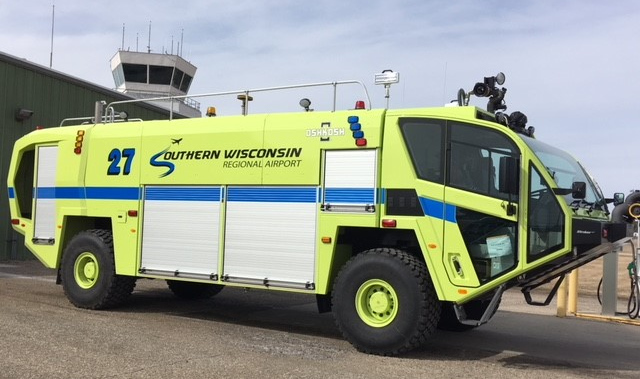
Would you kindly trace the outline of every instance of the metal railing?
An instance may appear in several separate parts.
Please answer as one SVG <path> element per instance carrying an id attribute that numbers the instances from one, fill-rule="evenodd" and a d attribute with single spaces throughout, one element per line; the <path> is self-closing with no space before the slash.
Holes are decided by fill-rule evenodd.
<path id="1" fill-rule="evenodd" d="M 187 98 L 213 97 L 217 96 L 244 95 L 246 100 L 253 93 L 294 89 L 312 87 L 333 86 L 333 104 L 332 111 L 335 112 L 337 99 L 337 87 L 340 85 L 355 84 L 360 85 L 364 93 L 366 99 L 367 109 L 371 110 L 371 101 L 366 87 L 362 82 L 355 80 L 342 81 L 326 82 L 303 84 L 283 86 L 249 89 L 199 94 L 193 95 L 170 96 L 151 98 L 116 101 L 109 103 L 104 109 L 104 122 L 114 122 L 116 113 L 113 107 L 114 105 L 127 104 L 148 101 L 157 101 L 161 100 L 176 101 L 182 101 Z M 243 103 L 243 115 L 247 115 L 249 102 L 245 100 Z M 171 121 L 173 118 L 173 104 L 171 104 L 169 118 Z"/>

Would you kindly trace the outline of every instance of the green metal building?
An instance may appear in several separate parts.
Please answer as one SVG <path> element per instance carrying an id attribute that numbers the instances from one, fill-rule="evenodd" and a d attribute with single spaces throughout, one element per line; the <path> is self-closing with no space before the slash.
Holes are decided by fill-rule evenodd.
<path id="1" fill-rule="evenodd" d="M 93 116 L 96 101 L 104 100 L 108 103 L 115 101 L 132 99 L 122 93 L 78 79 L 40 65 L 0 52 L 0 179 L 2 183 L 0 191 L 4 194 L 0 203 L 0 231 L 5 241 L 0 246 L 0 261 L 33 259 L 33 255 L 25 248 L 22 236 L 12 230 L 8 206 L 8 194 L 6 179 L 14 142 L 20 137 L 40 127 L 57 127 L 64 118 Z M 139 118 L 144 120 L 169 118 L 169 111 L 143 102 L 119 106 L 117 111 L 126 111 L 130 118 Z M 174 118 L 181 116 L 174 114 Z"/>

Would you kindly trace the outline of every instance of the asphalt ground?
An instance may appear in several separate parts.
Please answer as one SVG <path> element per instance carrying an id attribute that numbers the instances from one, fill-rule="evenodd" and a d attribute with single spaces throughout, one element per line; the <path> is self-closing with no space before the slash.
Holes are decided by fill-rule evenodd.
<path id="1" fill-rule="evenodd" d="M 527 306 L 517 290 L 507 292 L 500 310 L 489 324 L 465 333 L 437 332 L 425 347 L 401 357 L 379 357 L 359 353 L 341 337 L 330 314 L 318 314 L 313 296 L 227 288 L 214 298 L 206 301 L 182 301 L 173 297 L 162 280 L 140 280 L 129 302 L 118 309 L 107 311 L 92 311 L 75 308 L 67 301 L 60 286 L 55 285 L 55 271 L 45 269 L 37 262 L 0 262 L 0 378 L 201 378 L 224 377 L 247 378 L 263 377 L 284 378 L 365 378 L 389 376 L 406 378 L 638 378 L 640 370 L 640 328 L 634 325 L 587 320 L 574 317 L 557 318 L 554 306 L 543 308 Z"/>

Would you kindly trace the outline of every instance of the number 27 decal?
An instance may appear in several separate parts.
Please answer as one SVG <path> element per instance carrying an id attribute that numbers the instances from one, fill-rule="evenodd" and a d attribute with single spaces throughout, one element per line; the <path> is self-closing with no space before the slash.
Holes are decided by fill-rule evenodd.
<path id="1" fill-rule="evenodd" d="M 130 174 L 132 162 L 135 154 L 135 148 L 126 148 L 121 150 L 119 149 L 112 149 L 108 156 L 108 161 L 111 162 L 109 166 L 107 171 L 107 175 L 119 175 L 121 172 L 120 162 L 124 157 L 124 166 L 122 170 L 122 175 L 128 175 Z"/>

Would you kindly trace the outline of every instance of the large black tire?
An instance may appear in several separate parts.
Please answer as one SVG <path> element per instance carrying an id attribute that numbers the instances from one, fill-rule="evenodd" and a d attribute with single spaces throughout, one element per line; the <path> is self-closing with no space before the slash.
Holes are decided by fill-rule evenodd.
<path id="1" fill-rule="evenodd" d="M 173 280 L 167 280 L 168 287 L 173 293 L 173 294 L 179 298 L 187 300 L 198 300 L 210 298 L 219 293 L 224 287 L 220 285 L 204 283 L 189 282 Z"/>
<path id="2" fill-rule="evenodd" d="M 417 258 L 401 250 L 380 248 L 366 251 L 354 257 L 346 263 L 337 276 L 332 292 L 333 312 L 336 323 L 346 340 L 362 352 L 380 355 L 398 355 L 421 346 L 435 330 L 440 316 L 440 305 L 425 264 Z"/>
<path id="3" fill-rule="evenodd" d="M 73 237 L 63 253 L 61 269 L 61 280 L 65 294 L 71 303 L 80 308 L 93 309 L 103 309 L 115 307 L 123 303 L 131 294 L 135 286 L 136 277 L 116 275 L 115 270 L 112 233 L 108 230 L 95 229 L 81 232 Z"/>
<path id="4" fill-rule="evenodd" d="M 461 323 L 457 318 L 453 307 L 453 303 L 447 302 L 442 304 L 440 319 L 438 323 L 438 329 L 447 331 L 462 332 L 467 331 L 479 327 L 476 325 L 469 325 Z M 480 320 L 490 302 L 490 298 L 485 300 L 474 300 L 469 302 L 464 305 L 465 310 L 468 319 Z M 489 318 L 489 320 L 494 316 L 500 304 L 500 299 L 498 305 Z"/>

